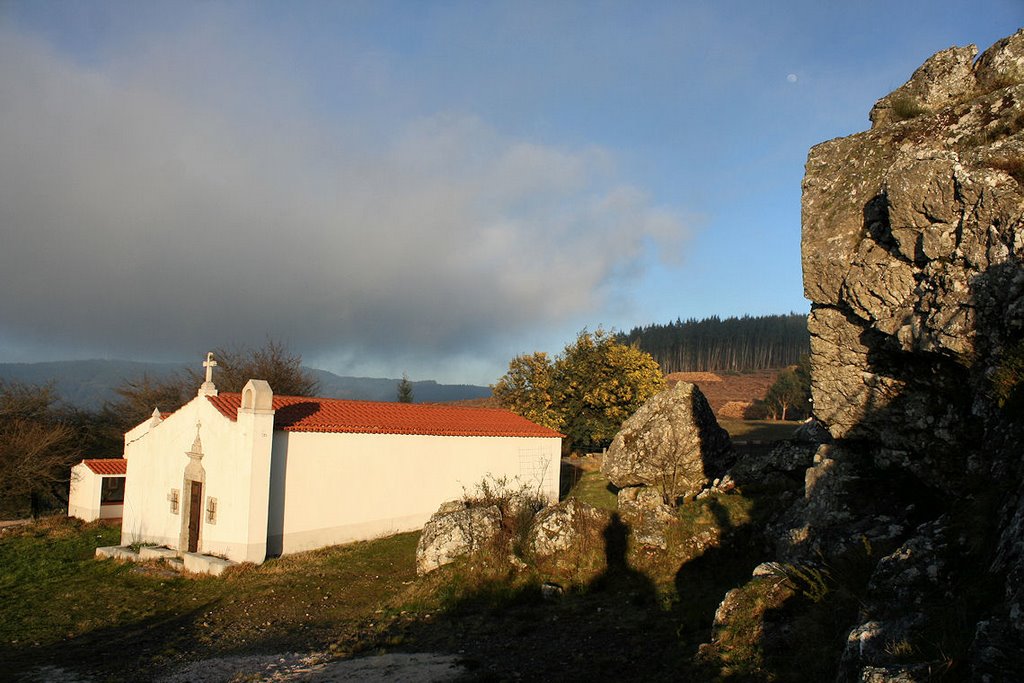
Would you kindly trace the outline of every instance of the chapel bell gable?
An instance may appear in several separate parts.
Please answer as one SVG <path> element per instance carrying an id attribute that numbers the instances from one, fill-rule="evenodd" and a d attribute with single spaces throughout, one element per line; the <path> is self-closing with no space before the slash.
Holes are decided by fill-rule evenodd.
<path id="1" fill-rule="evenodd" d="M 257 413 L 272 412 L 273 396 L 272 390 L 268 382 L 264 380 L 254 379 L 250 379 L 242 390 L 242 397 L 239 412 L 253 412 Z"/>

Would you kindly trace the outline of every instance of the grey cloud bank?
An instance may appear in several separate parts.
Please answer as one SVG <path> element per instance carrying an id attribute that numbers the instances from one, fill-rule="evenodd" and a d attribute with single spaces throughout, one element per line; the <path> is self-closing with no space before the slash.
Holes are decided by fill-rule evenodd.
<path id="1" fill-rule="evenodd" d="M 281 339 L 308 358 L 344 358 L 359 366 L 401 371 L 404 360 L 440 368 L 465 361 L 483 367 L 506 360 L 509 341 L 578 321 L 607 303 L 611 287 L 640 268 L 652 249 L 674 254 L 687 234 L 681 218 L 616 177 L 614 160 L 599 148 L 565 148 L 508 137 L 471 113 L 442 112 L 405 120 L 383 131 L 368 117 L 331 122 L 299 101 L 279 102 L 282 94 L 299 98 L 303 88 L 259 71 L 260 60 L 190 41 L 178 49 L 171 38 L 141 54 L 85 65 L 8 26 L 0 26 L 0 284 L 0 337 L 5 345 L 111 356 L 185 359 L 215 344 L 261 343 L 267 335 Z"/>

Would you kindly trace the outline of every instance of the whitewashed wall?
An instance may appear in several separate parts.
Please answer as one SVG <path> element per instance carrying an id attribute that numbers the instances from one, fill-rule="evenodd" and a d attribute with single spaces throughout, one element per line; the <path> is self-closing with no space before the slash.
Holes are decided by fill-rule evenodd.
<path id="1" fill-rule="evenodd" d="M 122 526 L 122 544 L 153 543 L 184 551 L 187 547 L 187 492 L 184 475 L 199 421 L 204 483 L 199 552 L 239 561 L 263 562 L 267 554 L 283 554 L 421 528 L 441 503 L 472 492 L 484 476 L 507 477 L 513 488 L 522 483 L 552 501 L 557 500 L 561 445 L 558 438 L 518 437 L 457 437 L 293 432 L 273 432 L 273 414 L 267 411 L 240 411 L 238 422 L 226 418 L 204 397 L 198 397 L 161 422 L 151 419 L 125 435 L 128 470 Z M 216 519 L 209 522 L 206 511 L 211 497 L 216 498 Z M 170 491 L 178 490 L 178 513 L 171 512 Z"/>
<path id="2" fill-rule="evenodd" d="M 218 555 L 237 561 L 262 562 L 265 557 L 272 415 L 261 416 L 254 422 L 232 421 L 225 417 L 204 397 L 198 397 L 154 427 L 147 422 L 126 434 L 125 457 L 129 460 L 122 528 L 122 544 L 153 543 L 185 551 L 187 547 L 187 490 L 185 486 L 185 470 L 191 459 L 185 454 L 191 449 L 199 421 L 203 455 L 200 463 L 204 471 L 203 507 L 198 551 L 205 554 Z M 216 519 L 208 522 L 206 508 L 212 496 L 217 502 Z M 178 490 L 178 514 L 173 513 L 168 498 L 172 490 Z M 255 529 L 251 512 L 254 492 L 257 499 Z"/>
<path id="3" fill-rule="evenodd" d="M 274 437 L 268 547 L 271 554 L 286 554 L 333 544 L 368 539 L 421 528 L 441 503 L 474 492 L 477 484 L 487 476 L 508 478 L 512 489 L 522 483 L 554 502 L 558 496 L 561 444 L 558 438 L 516 437 L 466 437 L 288 432 L 276 432 Z"/>
<path id="4" fill-rule="evenodd" d="M 68 504 L 68 515 L 87 521 L 94 521 L 98 519 L 109 519 L 122 517 L 122 505 L 109 504 L 105 506 L 101 504 L 103 476 L 94 472 L 84 463 L 80 463 L 72 467 Z"/>

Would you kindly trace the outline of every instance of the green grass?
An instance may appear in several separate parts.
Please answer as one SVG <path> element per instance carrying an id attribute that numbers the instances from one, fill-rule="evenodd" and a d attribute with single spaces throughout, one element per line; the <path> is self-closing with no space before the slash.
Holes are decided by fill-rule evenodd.
<path id="1" fill-rule="evenodd" d="M 899 121 L 911 119 L 929 113 L 929 110 L 923 106 L 915 99 L 907 95 L 904 95 L 891 99 L 891 105 L 893 113 Z"/>
<path id="2" fill-rule="evenodd" d="M 553 604 L 540 596 L 541 577 L 532 572 L 503 571 L 496 563 L 483 572 L 472 557 L 417 579 L 414 572 L 415 533 L 318 550 L 230 569 L 218 578 L 178 576 L 159 566 L 93 559 L 95 546 L 117 544 L 119 532 L 115 527 L 53 518 L 0 535 L 0 657 L 5 677 L 16 679 L 42 664 L 60 667 L 97 681 L 150 680 L 199 659 L 227 655 L 327 651 L 338 657 L 397 649 L 457 653 L 486 680 L 504 680 L 513 671 L 529 679 L 600 678 L 611 667 L 622 666 L 621 652 L 638 657 L 637 670 L 659 681 L 686 665 L 694 645 L 680 640 L 680 613 L 667 609 L 645 577 L 635 572 L 603 585 L 567 587 L 565 598 Z"/>
<path id="3" fill-rule="evenodd" d="M 414 581 L 414 554 L 418 533 L 402 534 L 378 541 L 339 546 L 266 561 L 263 565 L 239 565 L 219 577 L 184 577 L 155 566 L 94 560 L 95 547 L 119 543 L 119 528 L 54 518 L 0 536 L 0 656 L 14 673 L 45 663 L 68 666 L 89 662 L 104 676 L 120 679 L 116 671 L 132 670 L 131 679 L 173 662 L 196 657 L 254 651 L 276 652 L 320 646 L 335 640 L 351 650 L 374 641 L 375 633 L 364 625 L 377 614 L 400 612 L 406 586 Z"/>
<path id="4" fill-rule="evenodd" d="M 605 567 L 607 537 L 597 528 L 595 541 L 584 549 L 599 560 L 591 577 L 586 555 L 572 561 L 575 573 L 553 573 L 539 566 L 516 571 L 507 564 L 505 551 L 465 559 L 419 578 L 413 568 L 418 532 L 327 548 L 232 568 L 218 578 L 177 575 L 158 564 L 135 564 L 93 559 L 96 546 L 119 544 L 119 528 L 56 517 L 6 531 L 0 537 L 0 658 L 5 676 L 15 678 L 43 664 L 63 667 L 98 681 L 147 680 L 201 658 L 240 654 L 327 651 L 338 657 L 395 649 L 458 653 L 482 680 L 508 680 L 513 672 L 526 680 L 601 679 L 610 670 L 627 666 L 637 676 L 657 680 L 710 680 L 693 660 L 698 644 L 708 639 L 715 610 L 726 590 L 746 582 L 763 546 L 755 528 L 774 499 L 717 494 L 684 504 L 670 530 L 668 551 L 642 550 L 618 570 Z M 617 498 L 600 472 L 574 468 L 577 478 L 568 494 L 605 510 L 616 510 Z M 552 602 L 541 598 L 540 584 L 551 580 L 564 588 L 564 597 Z"/>
<path id="5" fill-rule="evenodd" d="M 611 489 L 609 480 L 599 471 L 582 473 L 567 495 L 597 508 L 612 511 L 617 510 L 617 494 Z"/>
<path id="6" fill-rule="evenodd" d="M 792 421 L 749 420 L 720 419 L 719 423 L 729 434 L 733 441 L 752 441 L 773 442 L 792 438 L 793 432 L 800 423 Z"/>

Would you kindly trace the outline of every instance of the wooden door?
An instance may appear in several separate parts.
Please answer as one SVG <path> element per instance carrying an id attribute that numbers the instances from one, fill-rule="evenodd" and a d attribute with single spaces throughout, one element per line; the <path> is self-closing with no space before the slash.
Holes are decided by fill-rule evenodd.
<path id="1" fill-rule="evenodd" d="M 202 510 L 202 482 L 191 481 L 189 517 L 188 530 L 188 552 L 197 552 Z"/>

